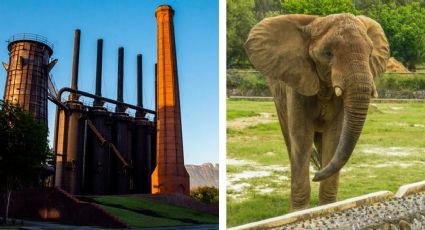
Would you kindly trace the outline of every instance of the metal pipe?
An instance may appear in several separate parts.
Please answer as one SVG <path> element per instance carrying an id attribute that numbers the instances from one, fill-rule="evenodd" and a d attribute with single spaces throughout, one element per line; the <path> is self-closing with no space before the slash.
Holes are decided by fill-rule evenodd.
<path id="1" fill-rule="evenodd" d="M 137 106 L 143 107 L 143 88 L 142 69 L 142 54 L 138 54 L 137 57 Z"/>
<path id="2" fill-rule="evenodd" d="M 123 68 L 124 56 L 124 48 L 122 47 L 121 46 L 118 50 L 118 80 L 117 97 L 117 101 L 123 102 L 123 78 L 124 72 Z"/>
<path id="3" fill-rule="evenodd" d="M 101 146 L 104 146 L 107 142 L 108 144 L 108 142 L 97 129 L 91 121 L 87 119 L 87 123 L 90 128 L 93 132 L 100 142 Z"/>
<path id="4" fill-rule="evenodd" d="M 155 116 L 156 112 L 155 111 L 143 108 L 126 103 L 103 97 L 100 97 L 86 92 L 73 89 L 72 88 L 64 87 L 58 91 L 59 98 L 61 98 L 62 94 L 65 92 L 75 93 L 84 96 L 89 97 L 94 99 L 98 99 L 103 101 L 117 105 L 123 106 L 125 108 L 127 107 L 132 109 L 146 113 L 154 114 Z"/>
<path id="5" fill-rule="evenodd" d="M 63 109 L 68 111 L 69 109 L 65 104 L 61 102 L 57 99 L 49 97 L 48 98 L 49 100 L 55 104 Z"/>
<path id="6" fill-rule="evenodd" d="M 82 172 L 81 189 L 82 187 L 81 192 L 84 193 L 85 191 L 85 180 L 86 168 L 86 164 L 87 146 L 87 140 L 88 122 L 86 118 L 84 126 L 84 136 L 83 151 L 82 168 Z"/>
<path id="7" fill-rule="evenodd" d="M 102 68 L 103 50 L 103 39 L 98 39 L 97 42 L 97 53 L 96 72 L 96 88 L 95 95 L 100 96 L 102 96 L 101 88 L 102 78 Z M 94 103 L 95 106 L 102 106 L 102 105 L 101 101 L 97 100 L 95 100 Z"/>
<path id="8" fill-rule="evenodd" d="M 158 100 L 158 93 L 157 95 L 158 90 L 157 87 L 157 77 L 158 79 L 157 72 L 157 62 L 155 65 L 155 111 L 158 111 L 158 103 L 157 98 Z M 155 113 L 155 120 L 157 116 L 156 116 L 157 114 Z"/>
<path id="9" fill-rule="evenodd" d="M 81 32 L 80 29 L 77 29 L 76 31 L 75 29 L 74 45 L 73 61 L 72 72 L 72 81 L 71 88 L 78 90 L 78 76 L 79 62 L 80 42 L 80 36 Z M 73 94 L 72 96 L 71 94 L 71 100 L 75 100 L 78 99 L 77 95 Z"/>
<path id="10" fill-rule="evenodd" d="M 53 186 L 51 187 L 55 187 L 56 175 L 56 165 L 57 159 L 58 137 L 58 132 L 59 126 L 58 128 L 59 120 L 59 112 L 60 114 L 59 106 L 56 106 L 55 121 L 54 139 L 53 146 L 53 162 L 54 172 L 52 180 L 53 182 Z"/>
<path id="11" fill-rule="evenodd" d="M 124 59 L 124 49 L 123 47 L 119 47 L 118 52 L 118 71 L 117 90 L 117 101 L 121 102 L 125 101 L 123 99 L 123 83 L 124 71 L 123 67 Z M 125 110 L 125 108 L 121 106 L 118 105 L 116 108 L 116 112 L 124 112 Z"/>

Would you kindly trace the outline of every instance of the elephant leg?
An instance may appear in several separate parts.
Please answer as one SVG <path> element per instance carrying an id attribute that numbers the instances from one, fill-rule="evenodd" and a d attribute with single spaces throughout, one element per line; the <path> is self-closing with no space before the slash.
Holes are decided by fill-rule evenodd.
<path id="1" fill-rule="evenodd" d="M 339 116 L 334 120 L 329 128 L 324 131 L 322 138 L 322 154 L 321 165 L 325 167 L 332 158 L 334 154 L 338 144 L 342 126 L 342 112 L 340 117 Z M 339 172 L 332 176 L 320 182 L 319 195 L 319 204 L 326 204 L 331 203 L 336 201 L 338 189 L 339 179 Z"/>
<path id="2" fill-rule="evenodd" d="M 314 134 L 314 128 L 313 123 L 305 109 L 308 103 L 296 93 L 288 94 L 288 126 L 290 143 L 291 143 L 289 155 L 291 166 L 291 190 L 290 211 L 293 211 L 308 208 L 310 201 L 310 194 L 311 190 L 310 188 L 309 171 L 311 152 L 313 146 Z"/>

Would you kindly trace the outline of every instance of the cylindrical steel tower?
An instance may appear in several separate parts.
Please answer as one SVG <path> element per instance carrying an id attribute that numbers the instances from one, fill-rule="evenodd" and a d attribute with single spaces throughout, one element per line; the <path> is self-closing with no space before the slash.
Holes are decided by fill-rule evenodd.
<path id="1" fill-rule="evenodd" d="M 7 72 L 7 79 L 5 87 L 4 100 L 14 103 L 19 104 L 24 110 L 34 114 L 35 118 L 47 125 L 47 119 L 48 115 L 47 110 L 48 88 L 48 76 L 56 61 L 50 62 L 50 58 L 53 53 L 53 45 L 47 41 L 47 39 L 41 36 L 32 34 L 17 34 L 8 40 L 9 60 L 9 64 L 3 64 Z"/>

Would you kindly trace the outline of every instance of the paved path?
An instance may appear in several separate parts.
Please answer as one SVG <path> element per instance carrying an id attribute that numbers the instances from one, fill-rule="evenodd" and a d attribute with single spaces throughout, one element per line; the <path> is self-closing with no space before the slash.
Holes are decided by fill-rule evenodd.
<path id="1" fill-rule="evenodd" d="M 29 221 L 25 220 L 23 225 L 29 225 L 26 227 L 22 227 L 12 228 L 14 227 L 8 228 L 2 228 L 1 224 L 0 226 L 0 230 L 6 229 L 33 230 L 57 229 L 70 230 L 86 230 L 107 229 L 105 228 L 96 227 L 88 226 L 78 226 L 66 225 L 50 222 L 33 221 Z M 194 226 L 172 227 L 150 228 L 130 228 L 133 229 L 139 229 L 160 230 L 160 229 L 169 230 L 173 229 L 180 230 L 189 229 L 189 230 L 193 229 L 200 230 L 214 230 L 219 229 L 219 225 L 192 225 Z M 123 229 L 121 230 L 125 230 L 127 229 Z"/>

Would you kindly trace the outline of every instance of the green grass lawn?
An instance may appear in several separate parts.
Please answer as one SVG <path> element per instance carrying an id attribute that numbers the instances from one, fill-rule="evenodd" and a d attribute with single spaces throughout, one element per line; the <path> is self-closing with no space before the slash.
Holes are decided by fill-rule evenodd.
<path id="1" fill-rule="evenodd" d="M 227 225 L 230 227 L 281 215 L 288 213 L 290 183 L 289 162 L 285 145 L 272 101 L 251 101 L 227 100 L 227 213 Z M 351 158 L 341 173 L 338 200 L 342 200 L 352 197 L 383 190 L 395 191 L 404 184 L 425 180 L 425 104 L 417 103 L 406 103 L 392 104 L 382 103 L 373 105 L 370 109 L 362 134 Z M 312 183 L 311 206 L 317 206 L 318 200 L 318 183 Z M 316 171 L 311 167 L 311 176 Z"/>
<path id="2" fill-rule="evenodd" d="M 99 197 L 92 197 L 92 201 L 96 203 L 131 226 L 136 228 L 151 227 L 162 227 L 183 226 L 205 224 L 218 224 L 218 216 L 203 213 L 190 209 L 158 202 L 143 198 L 136 197 L 116 196 L 103 196 Z"/>

